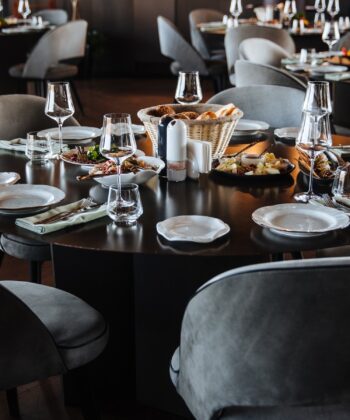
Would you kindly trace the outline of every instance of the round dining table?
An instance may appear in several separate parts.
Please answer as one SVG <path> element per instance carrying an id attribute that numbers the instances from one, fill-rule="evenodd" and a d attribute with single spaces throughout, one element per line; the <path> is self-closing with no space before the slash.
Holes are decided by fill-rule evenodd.
<path id="1" fill-rule="evenodd" d="M 56 287 L 70 292 L 82 298 L 101 312 L 110 324 L 110 341 L 106 351 L 93 365 L 94 383 L 101 396 L 115 399 L 126 398 L 187 417 L 188 413 L 171 382 L 168 374 L 170 358 L 179 343 L 182 316 L 189 300 L 199 286 L 218 274 L 232 268 L 258 262 L 315 256 L 320 249 L 339 247 L 350 243 L 350 233 L 348 229 L 337 231 L 315 238 L 290 238 L 278 235 L 255 224 L 252 220 L 253 211 L 263 206 L 293 202 L 293 193 L 307 189 L 305 177 L 298 170 L 298 154 L 292 143 L 276 140 L 271 132 L 248 151 L 260 154 L 266 150 L 288 159 L 296 166 L 292 174 L 258 179 L 230 177 L 214 173 L 201 175 L 199 179 L 176 183 L 157 176 L 140 187 L 144 212 L 136 226 L 126 228 L 118 227 L 107 217 L 45 235 L 38 235 L 15 225 L 15 217 L 0 216 L 0 231 L 51 243 Z M 15 171 L 21 174 L 21 183 L 53 185 L 63 190 L 66 194 L 63 204 L 90 196 L 100 203 L 107 201 L 108 191 L 93 180 L 77 181 L 76 177 L 87 172 L 84 168 L 58 160 L 53 160 L 42 166 L 32 165 L 22 153 L 0 150 L 0 171 Z M 219 218 L 230 226 L 230 233 L 212 243 L 200 244 L 167 241 L 156 233 L 156 223 L 177 215 L 205 215 Z M 229 154 L 239 151 L 246 145 L 235 144 L 228 147 Z M 350 144 L 350 138 L 335 136 L 334 143 Z M 69 390 L 69 375 L 66 384 Z"/>

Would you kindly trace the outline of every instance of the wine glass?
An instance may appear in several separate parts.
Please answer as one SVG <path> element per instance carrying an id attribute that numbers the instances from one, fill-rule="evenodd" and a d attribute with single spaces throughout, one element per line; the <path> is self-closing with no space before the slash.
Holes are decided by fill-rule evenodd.
<path id="1" fill-rule="evenodd" d="M 327 8 L 327 11 L 332 18 L 333 19 L 339 12 L 340 11 L 339 0 L 329 0 Z"/>
<path id="2" fill-rule="evenodd" d="M 179 72 L 178 81 L 175 96 L 175 100 L 179 103 L 184 105 L 188 104 L 192 104 L 194 105 L 199 103 L 203 98 L 202 92 L 198 70 L 194 72 Z"/>
<path id="3" fill-rule="evenodd" d="M 18 7 L 18 13 L 22 15 L 22 16 L 25 21 L 31 12 L 30 6 L 29 4 L 29 0 L 19 0 Z"/>
<path id="4" fill-rule="evenodd" d="M 288 19 L 288 23 L 289 25 L 292 19 L 297 13 L 296 1 L 294 0 L 286 0 L 284 7 L 284 15 L 286 15 Z"/>
<path id="5" fill-rule="evenodd" d="M 331 52 L 333 45 L 334 45 L 338 42 L 340 38 L 340 34 L 338 22 L 336 21 L 329 21 L 331 22 L 326 22 L 324 28 L 322 36 L 322 40 L 327 44 L 329 48 L 329 52 Z"/>
<path id="6" fill-rule="evenodd" d="M 326 0 L 315 0 L 315 5 L 314 5 L 316 12 L 315 14 L 314 25 L 317 27 L 323 24 L 324 22 L 324 13 L 326 9 Z"/>
<path id="7" fill-rule="evenodd" d="M 71 95 L 69 82 L 48 82 L 47 89 L 47 94 L 45 110 L 45 114 L 50 118 L 56 121 L 58 125 L 59 150 L 59 154 L 61 154 L 63 145 L 62 133 L 62 129 L 64 121 L 73 115 L 75 111 Z"/>
<path id="8" fill-rule="evenodd" d="M 234 26 L 238 26 L 238 19 L 241 14 L 243 10 L 241 0 L 232 0 L 231 3 L 230 8 L 230 12 L 233 17 L 234 15 Z"/>
<path id="9" fill-rule="evenodd" d="M 306 136 L 299 133 L 296 143 L 296 147 L 300 153 L 306 153 L 310 160 L 310 166 L 309 187 L 307 192 L 298 193 L 294 195 L 294 200 L 306 203 L 313 198 L 319 198 L 319 196 L 313 192 L 313 177 L 315 158 L 332 144 L 329 136 L 321 136 L 320 123 L 323 117 L 332 112 L 329 83 L 327 82 L 314 81 L 316 82 L 308 82 L 308 86 L 303 107 L 303 111 L 311 126 L 311 127 Z"/>
<path id="10" fill-rule="evenodd" d="M 117 168 L 117 185 L 118 195 L 117 200 L 122 203 L 124 200 L 121 193 L 121 167 L 123 162 L 134 154 L 136 150 L 136 143 L 132 127 L 130 115 L 125 113 L 112 113 L 104 115 L 103 128 L 100 144 L 100 153 L 105 157 L 115 163 Z"/>

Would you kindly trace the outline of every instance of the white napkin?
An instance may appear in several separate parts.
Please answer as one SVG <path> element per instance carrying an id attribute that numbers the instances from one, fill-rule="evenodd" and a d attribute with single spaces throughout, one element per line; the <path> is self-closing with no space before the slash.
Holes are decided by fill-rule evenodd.
<path id="1" fill-rule="evenodd" d="M 340 204 L 342 204 L 346 206 L 347 207 L 349 207 L 349 212 L 350 210 L 350 198 L 348 198 L 337 194 L 335 195 L 334 196 L 335 200 Z"/>
<path id="2" fill-rule="evenodd" d="M 72 226 L 95 220 L 106 216 L 106 204 L 100 206 L 95 209 L 90 210 L 86 213 L 82 213 L 73 215 L 68 219 L 46 224 L 39 224 L 38 222 L 65 211 L 73 210 L 78 207 L 85 200 L 81 200 L 64 206 L 57 207 L 44 213 L 25 218 L 20 218 L 16 220 L 16 225 L 36 233 L 39 234 L 46 234 Z"/>
<path id="3" fill-rule="evenodd" d="M 188 139 L 187 146 L 187 153 L 188 159 L 195 161 L 196 165 L 198 169 L 199 173 L 206 173 L 210 172 L 212 163 L 212 146 L 211 142 L 198 140 Z"/>
<path id="4" fill-rule="evenodd" d="M 21 152 L 25 152 L 26 148 L 26 139 L 22 139 L 18 138 L 17 139 L 9 140 L 0 140 L 0 149 L 11 150 Z"/>
<path id="5" fill-rule="evenodd" d="M 339 73 L 340 72 L 336 73 L 331 73 L 325 74 L 325 79 L 331 81 L 340 81 L 350 79 L 350 72 L 345 72 Z"/>

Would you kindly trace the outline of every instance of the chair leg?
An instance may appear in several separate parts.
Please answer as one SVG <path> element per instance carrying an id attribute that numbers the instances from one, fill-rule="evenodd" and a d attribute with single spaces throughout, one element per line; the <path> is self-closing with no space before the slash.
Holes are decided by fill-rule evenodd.
<path id="1" fill-rule="evenodd" d="M 20 418 L 20 414 L 18 401 L 18 397 L 17 388 L 13 388 L 6 391 L 7 402 L 9 410 L 10 416 L 16 418 Z"/>
<path id="2" fill-rule="evenodd" d="M 83 116 L 84 115 L 85 115 L 84 109 L 79 95 L 74 82 L 72 79 L 71 84 L 72 90 L 76 100 L 79 108 Z"/>
<path id="3" fill-rule="evenodd" d="M 31 282 L 40 284 L 41 282 L 41 273 L 42 263 L 37 261 L 30 261 L 30 276 Z"/>

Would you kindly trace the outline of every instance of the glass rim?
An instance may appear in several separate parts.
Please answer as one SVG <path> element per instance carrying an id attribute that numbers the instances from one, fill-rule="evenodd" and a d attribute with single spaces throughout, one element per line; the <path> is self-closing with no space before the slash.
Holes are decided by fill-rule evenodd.
<path id="1" fill-rule="evenodd" d="M 39 130 L 37 131 L 30 131 L 26 133 L 26 136 L 27 140 L 38 140 L 47 139 L 46 135 L 40 136 L 37 134 L 41 131 Z"/>
<path id="2" fill-rule="evenodd" d="M 121 185 L 121 189 L 128 190 L 139 190 L 139 185 L 135 183 L 122 183 Z M 118 184 L 113 184 L 109 186 L 109 191 L 113 190 L 118 191 Z"/>
<path id="3" fill-rule="evenodd" d="M 47 81 L 47 85 L 49 86 L 50 85 L 68 85 L 71 83 L 68 81 Z"/>
<path id="4" fill-rule="evenodd" d="M 130 118 L 131 120 L 131 114 L 127 113 L 106 113 L 108 114 L 104 114 L 103 117 L 105 119 L 123 119 Z"/>
<path id="5" fill-rule="evenodd" d="M 308 81 L 308 85 L 328 85 L 329 87 L 329 82 L 327 81 Z"/>
<path id="6" fill-rule="evenodd" d="M 199 71 L 187 71 L 189 72 L 183 71 L 179 71 L 179 73 L 177 74 L 182 75 L 199 75 Z"/>

